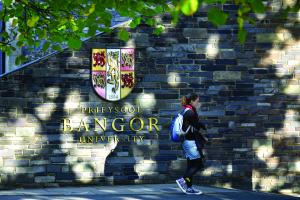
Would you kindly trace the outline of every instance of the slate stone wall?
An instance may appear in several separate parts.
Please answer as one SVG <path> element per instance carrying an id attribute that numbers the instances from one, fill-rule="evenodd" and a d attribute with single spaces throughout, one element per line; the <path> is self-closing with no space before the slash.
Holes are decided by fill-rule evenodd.
<path id="1" fill-rule="evenodd" d="M 271 12 L 255 26 L 245 25 L 249 32 L 246 43 L 242 46 L 237 39 L 237 27 L 233 11 L 237 9 L 235 5 L 225 4 L 224 10 L 231 12 L 228 24 L 217 28 L 207 21 L 207 14 L 205 10 L 201 10 L 191 17 L 182 17 L 176 27 L 171 27 L 170 16 L 164 15 L 160 19 L 168 27 L 160 37 L 152 34 L 153 29 L 144 24 L 131 31 L 132 39 L 126 43 L 117 39 L 117 28 L 112 35 L 102 34 L 86 41 L 79 51 L 66 50 L 18 71 L 1 78 L 0 87 L 0 155 L 1 187 L 30 187 L 87 184 L 118 184 L 163 183 L 172 182 L 184 173 L 186 162 L 180 145 L 170 141 L 168 129 L 171 117 L 181 109 L 179 99 L 189 92 L 199 93 L 201 105 L 198 110 L 201 120 L 207 124 L 210 143 L 205 150 L 207 157 L 206 168 L 194 178 L 195 183 L 254 190 L 287 193 L 299 193 L 300 183 L 299 90 L 300 45 L 299 40 L 299 15 L 290 15 L 288 20 L 278 19 L 276 5 L 271 6 Z M 142 109 L 140 114 L 96 114 L 95 117 L 108 117 L 108 125 L 115 117 L 123 117 L 127 120 L 134 116 L 139 116 L 145 119 L 149 117 L 158 117 L 160 133 L 150 132 L 144 129 L 139 133 L 145 137 L 143 141 L 117 142 L 102 142 L 95 144 L 79 143 L 79 133 L 63 133 L 63 118 L 70 118 L 78 124 L 80 119 L 86 117 L 91 124 L 94 115 L 81 113 L 75 108 L 80 107 L 138 106 Z M 91 82 L 91 48 L 108 48 L 135 47 L 136 86 L 129 96 L 117 102 L 108 102 L 99 98 L 93 90 Z M 118 134 L 132 136 L 138 134 L 130 130 L 126 121 L 126 131 Z M 115 133 L 109 125 L 106 135 Z"/>

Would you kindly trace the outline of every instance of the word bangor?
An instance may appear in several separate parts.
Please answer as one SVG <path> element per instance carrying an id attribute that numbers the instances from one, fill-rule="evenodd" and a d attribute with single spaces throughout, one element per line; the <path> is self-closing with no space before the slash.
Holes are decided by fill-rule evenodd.
<path id="1" fill-rule="evenodd" d="M 78 131 L 89 131 L 92 129 L 85 119 L 81 119 L 79 125 L 80 126 L 74 127 L 74 126 L 69 118 L 65 118 L 64 120 L 63 118 L 63 131 L 65 132 Z M 129 127 L 132 131 L 140 131 L 144 129 L 145 123 L 144 119 L 137 117 L 135 117 L 130 119 L 128 123 Z M 117 132 L 121 132 L 124 131 L 125 124 L 124 123 L 124 118 L 116 118 L 112 120 L 111 126 L 113 130 Z M 101 118 L 103 119 L 95 118 L 94 117 L 93 123 L 94 127 L 94 131 L 98 131 L 100 127 L 103 131 L 107 131 L 107 118 Z M 148 130 L 150 133 L 153 129 L 153 126 L 157 132 L 158 130 L 159 132 L 158 124 L 157 126 L 158 120 L 158 119 L 154 117 L 148 117 L 146 121 L 148 125 Z M 134 124 L 138 124 L 138 127 L 134 127 Z"/>

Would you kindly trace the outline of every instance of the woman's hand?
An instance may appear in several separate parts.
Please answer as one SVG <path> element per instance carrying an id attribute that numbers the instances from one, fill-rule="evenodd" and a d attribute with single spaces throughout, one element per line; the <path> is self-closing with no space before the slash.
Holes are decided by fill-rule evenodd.
<path id="1" fill-rule="evenodd" d="M 208 138 L 206 137 L 199 131 L 198 134 L 202 144 L 204 145 L 208 143 Z"/>
<path id="2" fill-rule="evenodd" d="M 208 138 L 206 136 L 202 135 L 203 139 L 204 139 L 205 143 L 208 143 Z"/>

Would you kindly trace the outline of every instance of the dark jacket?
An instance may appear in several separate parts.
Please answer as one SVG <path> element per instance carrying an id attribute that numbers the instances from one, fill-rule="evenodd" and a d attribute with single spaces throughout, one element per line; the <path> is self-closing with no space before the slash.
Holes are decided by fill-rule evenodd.
<path id="1" fill-rule="evenodd" d="M 202 147 L 203 149 L 204 143 L 202 137 L 201 129 L 207 130 L 206 129 L 206 125 L 201 122 L 200 122 L 197 111 L 196 110 L 193 106 L 189 106 L 193 109 L 191 110 L 187 110 L 183 116 L 183 123 L 182 127 L 183 131 L 186 131 L 189 125 L 190 125 L 195 128 L 194 129 L 193 131 L 191 127 L 188 132 L 184 137 L 184 139 L 189 140 L 195 140 L 196 143 L 199 151 L 202 152 Z"/>

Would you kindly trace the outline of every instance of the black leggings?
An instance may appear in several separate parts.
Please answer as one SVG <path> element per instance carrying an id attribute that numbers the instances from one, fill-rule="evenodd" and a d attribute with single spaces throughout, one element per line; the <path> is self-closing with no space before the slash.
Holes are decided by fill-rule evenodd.
<path id="1" fill-rule="evenodd" d="M 188 157 L 187 159 L 187 168 L 185 173 L 183 177 L 184 178 L 186 182 L 188 187 L 191 187 L 192 185 L 194 173 L 195 175 L 198 171 L 199 170 L 204 168 L 203 159 L 201 158 L 199 158 L 191 160 Z"/>

